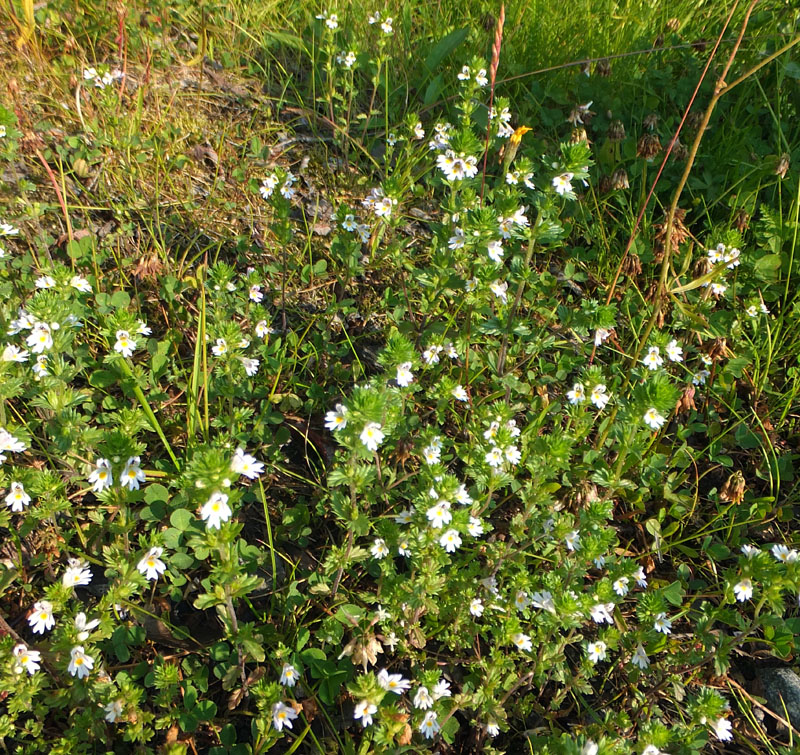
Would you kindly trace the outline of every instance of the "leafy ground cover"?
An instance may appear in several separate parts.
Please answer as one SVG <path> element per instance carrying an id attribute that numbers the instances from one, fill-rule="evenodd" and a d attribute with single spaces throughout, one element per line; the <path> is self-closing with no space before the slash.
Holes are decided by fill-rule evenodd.
<path id="1" fill-rule="evenodd" d="M 488 752 L 594 753 L 791 752 L 800 716 L 774 673 L 790 683 L 800 627 L 797 507 L 798 277 L 798 14 L 785 3 L 578 2 L 568 17 L 545 1 L 513 6 L 443 3 L 392 7 L 155 3 L 98 7 L 60 0 L 4 7 L 0 113 L 0 328 L 1 561 L 0 582 L 0 738 L 13 752 Z"/>

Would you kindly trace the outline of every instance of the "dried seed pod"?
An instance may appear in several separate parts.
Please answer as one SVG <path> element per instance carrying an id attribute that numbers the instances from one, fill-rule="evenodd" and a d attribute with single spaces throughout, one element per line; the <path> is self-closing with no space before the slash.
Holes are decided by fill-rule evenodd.
<path id="1" fill-rule="evenodd" d="M 689 384 L 684 390 L 676 405 L 676 414 L 681 414 L 686 413 L 691 410 L 696 410 L 696 406 L 694 401 L 695 389 L 695 385 Z"/>
<path id="2" fill-rule="evenodd" d="M 719 496 L 721 500 L 737 504 L 742 502 L 746 488 L 745 481 L 741 471 L 737 470 L 729 477 L 720 490 Z"/>
<path id="3" fill-rule="evenodd" d="M 708 355 L 712 360 L 717 361 L 724 358 L 730 354 L 730 351 L 727 346 L 726 339 L 720 337 L 713 341 L 707 351 Z"/>
<path id="4" fill-rule="evenodd" d="M 680 18 L 675 17 L 668 19 L 666 26 L 667 30 L 674 32 L 678 31 L 681 25 Z"/>
<path id="5" fill-rule="evenodd" d="M 622 266 L 622 273 L 629 277 L 639 276 L 642 272 L 642 268 L 639 256 L 633 253 L 629 253 L 625 259 Z"/>
<path id="6" fill-rule="evenodd" d="M 681 143 L 679 139 L 676 139 L 675 143 L 672 150 L 671 155 L 674 160 L 681 162 L 685 162 L 688 158 L 689 154 L 689 150 L 685 145 Z"/>
<path id="7" fill-rule="evenodd" d="M 651 160 L 661 152 L 662 146 L 658 135 L 654 133 L 647 133 L 640 138 L 637 145 L 637 155 L 644 159 Z"/>
<path id="8" fill-rule="evenodd" d="M 606 194 L 612 191 L 613 186 L 612 183 L 612 178 L 606 175 L 602 175 L 600 179 L 599 184 L 599 192 L 602 194 Z"/>
<path id="9" fill-rule="evenodd" d="M 611 185 L 614 190 L 626 190 L 630 188 L 629 183 L 628 175 L 626 171 L 622 166 L 616 170 L 614 172 L 611 178 Z"/>
<path id="10" fill-rule="evenodd" d="M 787 153 L 782 154 L 777 163 L 775 169 L 775 174 L 779 176 L 781 179 L 785 178 L 790 166 L 790 155 Z"/>
<path id="11" fill-rule="evenodd" d="M 734 225 L 737 230 L 741 233 L 745 232 L 749 226 L 750 216 L 744 209 L 740 208 L 737 212 L 734 218 Z"/>
<path id="12" fill-rule="evenodd" d="M 598 76 L 607 77 L 611 76 L 611 66 L 609 60 L 600 60 L 596 65 L 595 72 Z"/>
<path id="13" fill-rule="evenodd" d="M 572 129 L 570 140 L 570 144 L 575 145 L 582 143 L 589 143 L 588 136 L 585 128 L 579 126 Z"/>
<path id="14" fill-rule="evenodd" d="M 622 142 L 625 138 L 625 128 L 623 123 L 619 120 L 615 120 L 610 123 L 607 136 L 610 142 Z"/>
<path id="15" fill-rule="evenodd" d="M 696 111 L 690 112 L 686 119 L 685 125 L 688 130 L 694 132 L 698 131 L 702 123 L 703 117 L 702 113 Z"/>
<path id="16" fill-rule="evenodd" d="M 649 130 L 653 131 L 657 126 L 660 119 L 659 115 L 655 113 L 649 113 L 643 120 L 643 127 Z"/>

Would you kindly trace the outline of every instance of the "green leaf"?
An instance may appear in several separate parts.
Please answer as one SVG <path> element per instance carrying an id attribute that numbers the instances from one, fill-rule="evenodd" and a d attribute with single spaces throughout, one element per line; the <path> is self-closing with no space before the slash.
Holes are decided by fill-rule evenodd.
<path id="1" fill-rule="evenodd" d="M 114 384 L 119 380 L 119 376 L 115 373 L 108 370 L 104 370 L 96 370 L 90 375 L 88 383 L 92 386 L 98 388 L 105 388 Z"/>
<path id="2" fill-rule="evenodd" d="M 465 28 L 453 30 L 437 42 L 424 61 L 424 65 L 426 72 L 426 77 L 432 75 L 440 65 L 444 59 L 456 49 L 467 37 L 469 29 Z"/>
<path id="3" fill-rule="evenodd" d="M 172 526 L 181 531 L 187 530 L 191 525 L 193 518 L 193 513 L 186 509 L 178 509 L 171 514 L 170 518 L 170 522 Z"/>
<path id="4" fill-rule="evenodd" d="M 685 592 L 682 585 L 679 581 L 675 581 L 667 587 L 663 589 L 662 593 L 665 599 L 673 606 L 681 606 Z"/>
<path id="5" fill-rule="evenodd" d="M 144 499 L 147 503 L 153 503 L 157 501 L 165 502 L 169 502 L 169 494 L 167 488 L 158 483 L 151 483 L 145 488 Z"/>
<path id="6" fill-rule="evenodd" d="M 334 616 L 335 619 L 346 626 L 356 626 L 363 616 L 364 612 L 362 608 L 353 604 L 345 604 L 340 606 Z"/>
<path id="7" fill-rule="evenodd" d="M 778 274 L 780 270 L 782 262 L 780 254 L 769 254 L 762 257 L 755 262 L 754 269 L 755 276 L 761 280 L 767 282 L 776 282 L 778 279 Z"/>

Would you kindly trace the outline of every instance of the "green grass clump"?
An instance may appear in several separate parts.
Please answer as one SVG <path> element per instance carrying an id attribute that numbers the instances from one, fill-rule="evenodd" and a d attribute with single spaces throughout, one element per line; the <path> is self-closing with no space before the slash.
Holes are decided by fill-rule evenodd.
<path id="1" fill-rule="evenodd" d="M 792 751 L 794 718 L 765 704 L 763 668 L 791 665 L 800 629 L 795 463 L 800 319 L 798 312 L 798 15 L 783 4 L 590 2 L 562 9 L 543 1 L 506 7 L 448 2 L 391 7 L 159 3 L 97 7 L 60 1 L 4 7 L 0 117 L 0 329 L 0 480 L 2 547 L 0 574 L 0 742 L 13 752 L 203 752 L 692 753 L 704 750 Z"/>

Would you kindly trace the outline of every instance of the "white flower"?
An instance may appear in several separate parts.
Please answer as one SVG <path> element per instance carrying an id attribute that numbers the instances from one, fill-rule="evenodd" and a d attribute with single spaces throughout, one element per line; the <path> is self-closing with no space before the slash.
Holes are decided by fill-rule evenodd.
<path id="1" fill-rule="evenodd" d="M 597 743 L 589 739 L 585 743 L 581 750 L 580 755 L 597 755 L 599 751 L 599 747 Z"/>
<path id="2" fill-rule="evenodd" d="M 92 484 L 94 492 L 99 493 L 113 484 L 113 477 L 109 460 L 102 458 L 98 458 L 96 462 L 95 468 L 88 477 L 88 482 Z"/>
<path id="3" fill-rule="evenodd" d="M 482 68 L 475 74 L 475 82 L 481 87 L 485 87 L 488 83 L 487 73 L 486 69 Z"/>
<path id="4" fill-rule="evenodd" d="M 522 611 L 526 609 L 531 603 L 531 602 L 527 594 L 524 590 L 519 590 L 516 594 L 514 601 L 515 606 L 518 611 Z"/>
<path id="5" fill-rule="evenodd" d="M 432 444 L 426 447 L 422 450 L 422 454 L 427 464 L 431 465 L 440 463 L 442 449 L 441 445 L 436 445 Z"/>
<path id="6" fill-rule="evenodd" d="M 502 261 L 504 253 L 501 240 L 492 240 L 487 244 L 488 256 L 494 262 L 500 264 Z"/>
<path id="7" fill-rule="evenodd" d="M 728 719 L 720 717 L 712 725 L 715 736 L 722 741 L 730 741 L 732 738 L 732 725 Z"/>
<path id="8" fill-rule="evenodd" d="M 740 256 L 741 252 L 738 248 L 732 247 L 724 254 L 723 261 L 727 263 L 727 269 L 733 269 L 740 265 Z"/>
<path id="9" fill-rule="evenodd" d="M 683 362 L 683 351 L 681 346 L 673 339 L 668 344 L 665 350 L 670 361 L 677 362 Z"/>
<path id="10" fill-rule="evenodd" d="M 478 284 L 478 279 L 473 277 L 465 282 L 464 287 L 465 291 L 468 293 L 474 292 L 477 288 Z"/>
<path id="11" fill-rule="evenodd" d="M 452 553 L 462 545 L 462 539 L 456 529 L 448 529 L 440 538 L 439 543 L 448 553 Z"/>
<path id="12" fill-rule="evenodd" d="M 485 460 L 492 468 L 499 468 L 503 463 L 504 458 L 502 450 L 498 447 L 493 447 L 485 456 Z"/>
<path id="13" fill-rule="evenodd" d="M 506 461 L 512 466 L 514 466 L 520 462 L 521 458 L 521 453 L 516 445 L 512 445 L 505 448 L 504 453 Z"/>
<path id="14" fill-rule="evenodd" d="M 458 80 L 467 81 L 470 79 L 470 70 L 468 66 L 464 65 L 460 71 L 457 76 Z"/>
<path id="15" fill-rule="evenodd" d="M 279 701 L 272 706 L 272 719 L 274 728 L 280 732 L 284 727 L 293 728 L 292 722 L 299 716 L 293 708 Z"/>
<path id="16" fill-rule="evenodd" d="M 205 521 L 207 529 L 221 529 L 221 523 L 229 520 L 232 514 L 232 510 L 228 504 L 228 496 L 218 491 L 215 491 L 201 509 L 200 514 L 201 519 Z"/>
<path id="17" fill-rule="evenodd" d="M 786 545 L 780 544 L 774 544 L 771 550 L 773 555 L 779 562 L 788 563 L 792 563 L 798 561 L 798 552 L 795 550 L 790 550 Z"/>
<path id="18" fill-rule="evenodd" d="M 137 346 L 136 341 L 132 339 L 128 331 L 126 330 L 118 330 L 116 333 L 116 341 L 114 347 L 114 349 L 124 357 L 131 357 Z"/>
<path id="19" fill-rule="evenodd" d="M 70 558 L 68 561 L 68 566 L 62 578 L 62 584 L 69 587 L 82 586 L 88 585 L 91 581 L 92 577 L 92 573 L 87 564 L 79 559 Z"/>
<path id="20" fill-rule="evenodd" d="M 725 293 L 727 289 L 727 285 L 720 283 L 714 282 L 710 284 L 710 289 L 711 293 L 715 296 L 720 297 Z"/>
<path id="21" fill-rule="evenodd" d="M 416 139 L 420 140 L 425 138 L 425 131 L 421 122 L 417 122 L 414 127 L 413 132 Z"/>
<path id="22" fill-rule="evenodd" d="M 476 617 L 480 617 L 484 612 L 485 608 L 482 602 L 479 598 L 474 598 L 470 603 L 469 610 L 471 614 Z"/>
<path id="23" fill-rule="evenodd" d="M 371 703 L 367 700 L 363 700 L 356 703 L 353 716 L 355 720 L 361 720 L 362 727 L 365 728 L 373 723 L 372 715 L 377 712 L 377 706 Z"/>
<path id="24" fill-rule="evenodd" d="M 399 524 L 406 524 L 412 521 L 413 513 L 409 508 L 400 512 L 394 517 L 394 521 Z"/>
<path id="25" fill-rule="evenodd" d="M 26 339 L 26 343 L 34 354 L 40 354 L 44 351 L 53 348 L 53 340 L 50 326 L 42 322 L 36 322 L 33 327 L 31 332 Z"/>
<path id="26" fill-rule="evenodd" d="M 770 312 L 766 305 L 765 305 L 763 301 L 760 304 L 760 309 L 761 313 L 766 315 L 770 314 Z"/>
<path id="27" fill-rule="evenodd" d="M 384 34 L 388 35 L 392 34 L 393 30 L 392 25 L 393 21 L 393 17 L 389 17 L 381 23 L 381 29 L 384 33 Z"/>
<path id="28" fill-rule="evenodd" d="M 4 428 L 0 426 L 0 451 L 12 451 L 15 453 L 19 453 L 28 447 L 20 440 L 19 440 Z"/>
<path id="29" fill-rule="evenodd" d="M 560 195 L 564 196 L 572 191 L 572 186 L 571 181 L 573 177 L 573 173 L 567 172 L 557 176 L 552 179 L 552 185 L 555 191 Z"/>
<path id="30" fill-rule="evenodd" d="M 475 517 L 470 517 L 467 529 L 469 533 L 472 537 L 477 538 L 483 534 L 484 530 L 483 522 L 479 519 Z"/>
<path id="31" fill-rule="evenodd" d="M 590 661 L 593 664 L 606 659 L 607 655 L 607 646 L 605 642 L 599 640 L 588 644 L 587 649 L 587 654 Z"/>
<path id="32" fill-rule="evenodd" d="M 662 415 L 653 407 L 652 407 L 647 410 L 643 416 L 644 423 L 653 430 L 657 430 L 661 428 L 666 421 L 666 418 Z"/>
<path id="33" fill-rule="evenodd" d="M 49 375 L 48 368 L 48 358 L 46 354 L 40 354 L 36 359 L 35 363 L 32 366 L 32 370 L 36 379 L 38 380 L 45 376 Z"/>
<path id="34" fill-rule="evenodd" d="M 486 732 L 488 736 L 493 738 L 497 736 L 500 732 L 499 725 L 494 721 L 489 721 L 486 726 Z"/>
<path id="35" fill-rule="evenodd" d="M 77 290 L 82 293 L 92 293 L 92 289 L 91 285 L 87 279 L 82 276 L 74 275 L 70 280 L 70 285 Z"/>
<path id="36" fill-rule="evenodd" d="M 138 320 L 137 323 L 138 326 L 136 332 L 141 335 L 148 336 L 152 334 L 152 329 L 148 326 L 146 322 L 142 320 Z"/>
<path id="37" fill-rule="evenodd" d="M 605 328 L 598 328 L 595 332 L 594 342 L 595 346 L 600 346 L 606 340 L 610 337 L 611 331 Z"/>
<path id="38" fill-rule="evenodd" d="M 706 369 L 703 369 L 694 374 L 692 378 L 692 383 L 695 385 L 705 385 L 707 380 L 710 376 L 710 371 Z"/>
<path id="39" fill-rule="evenodd" d="M 736 598 L 740 603 L 750 599 L 753 594 L 753 588 L 752 581 L 748 578 L 744 578 L 736 584 L 733 589 Z"/>
<path id="40" fill-rule="evenodd" d="M 231 461 L 230 468 L 232 472 L 246 477 L 249 479 L 257 479 L 264 471 L 264 464 L 256 460 L 255 456 L 245 453 L 244 448 L 238 447 Z"/>
<path id="41" fill-rule="evenodd" d="M 360 435 L 360 440 L 369 451 L 375 452 L 383 441 L 385 436 L 383 432 L 380 424 L 373 422 L 369 422 L 363 429 Z"/>
<path id="42" fill-rule="evenodd" d="M 47 289 L 52 288 L 56 286 L 56 280 L 51 276 L 47 275 L 39 278 L 35 281 L 35 287 L 39 289 Z"/>
<path id="43" fill-rule="evenodd" d="M 419 731 L 423 733 L 426 739 L 432 739 L 440 730 L 440 726 L 437 721 L 437 715 L 435 711 L 428 711 L 426 714 L 419 727 Z"/>
<path id="44" fill-rule="evenodd" d="M 295 667 L 288 663 L 284 663 L 279 680 L 280 684 L 287 687 L 293 687 L 296 685 L 299 675 Z"/>
<path id="45" fill-rule="evenodd" d="M 451 393 L 454 398 L 459 401 L 466 402 L 469 400 L 468 394 L 462 385 L 457 385 L 452 391 Z"/>
<path id="46" fill-rule="evenodd" d="M 386 669 L 382 669 L 377 675 L 377 681 L 384 690 L 392 692 L 397 695 L 401 695 L 410 688 L 411 684 L 410 680 L 404 678 L 399 674 L 389 674 Z"/>
<path id="47" fill-rule="evenodd" d="M 0 237 L 5 236 L 10 236 L 19 234 L 19 229 L 8 223 L 2 222 L 0 225 Z"/>
<path id="48" fill-rule="evenodd" d="M 335 431 L 346 428 L 347 420 L 348 408 L 341 404 L 336 404 L 335 409 L 327 412 L 325 418 L 325 425 L 328 430 Z"/>
<path id="49" fill-rule="evenodd" d="M 80 679 L 88 676 L 94 665 L 94 661 L 91 656 L 86 655 L 82 646 L 76 646 L 72 648 L 70 655 L 71 660 L 67 670 L 71 675 L 76 676 Z"/>
<path id="50" fill-rule="evenodd" d="M 707 255 L 709 260 L 712 264 L 716 264 L 724 260 L 725 253 L 726 249 L 725 245 L 720 243 L 717 247 L 713 249 L 707 250 Z"/>
<path id="51" fill-rule="evenodd" d="M 78 633 L 77 637 L 79 641 L 84 641 L 88 638 L 91 631 L 99 625 L 99 619 L 94 619 L 87 622 L 85 612 L 79 612 L 76 616 L 74 622 L 75 627 Z"/>
<path id="52" fill-rule="evenodd" d="M 262 338 L 266 338 L 266 336 L 274 331 L 268 324 L 266 320 L 261 320 L 256 324 L 255 328 L 255 332 L 258 337 Z"/>
<path id="53" fill-rule="evenodd" d="M 351 51 L 339 53 L 336 57 L 336 62 L 341 65 L 346 69 L 350 69 L 355 63 L 357 58 L 355 52 Z M 347 229 L 350 230 L 355 230 L 353 229 Z"/>
<path id="54" fill-rule="evenodd" d="M 644 571 L 643 567 L 640 566 L 637 570 L 633 575 L 637 582 L 637 585 L 641 588 L 647 588 L 647 578 Z"/>
<path id="55" fill-rule="evenodd" d="M 576 405 L 582 403 L 585 399 L 585 391 L 583 385 L 579 383 L 575 383 L 570 391 L 568 391 L 566 395 L 570 404 Z"/>
<path id="56" fill-rule="evenodd" d="M 380 538 L 377 538 L 370 549 L 370 551 L 374 557 L 379 560 L 389 555 L 389 550 L 384 540 Z"/>
<path id="57" fill-rule="evenodd" d="M 5 362 L 17 362 L 21 363 L 26 361 L 29 355 L 29 352 L 20 349 L 15 345 L 8 344 L 5 348 L 0 358 Z"/>
<path id="58" fill-rule="evenodd" d="M 450 697 L 451 695 L 450 684 L 446 680 L 442 679 L 437 682 L 432 691 L 432 695 L 435 701 L 444 697 Z"/>
<path id="59" fill-rule="evenodd" d="M 263 299 L 264 295 L 261 289 L 261 285 L 255 284 L 250 287 L 249 292 L 249 299 L 256 303 L 260 303 Z"/>
<path id="60" fill-rule="evenodd" d="M 523 633 L 515 633 L 510 639 L 519 651 L 527 652 L 532 650 L 532 645 L 530 637 Z"/>
<path id="61" fill-rule="evenodd" d="M 45 630 L 51 630 L 55 624 L 53 613 L 53 606 L 49 601 L 43 600 L 35 603 L 32 611 L 28 618 L 28 622 L 32 629 L 33 633 L 44 634 Z"/>
<path id="62" fill-rule="evenodd" d="M 222 338 L 218 338 L 212 348 L 212 352 L 216 357 L 221 357 L 228 352 L 228 346 L 226 340 Z"/>
<path id="63" fill-rule="evenodd" d="M 240 361 L 241 361 L 244 368 L 247 376 L 252 377 L 256 375 L 261 361 L 255 358 L 240 357 Z"/>
<path id="64" fill-rule="evenodd" d="M 642 363 L 646 365 L 651 370 L 655 370 L 663 364 L 663 359 L 660 355 L 660 351 L 658 346 L 650 346 L 646 356 L 642 359 Z"/>
<path id="65" fill-rule="evenodd" d="M 450 504 L 446 501 L 439 501 L 439 502 L 427 510 L 426 515 L 431 524 L 434 529 L 439 529 L 444 525 L 449 523 L 452 519 L 452 515 L 450 511 Z"/>
<path id="66" fill-rule="evenodd" d="M 654 629 L 658 632 L 660 632 L 666 635 L 671 633 L 672 622 L 664 612 L 657 614 L 654 620 Z"/>
<path id="67" fill-rule="evenodd" d="M 412 362 L 404 362 L 397 367 L 396 372 L 396 382 L 401 387 L 407 387 L 413 381 L 414 377 L 413 373 L 411 370 Z"/>
<path id="68" fill-rule="evenodd" d="M 10 486 L 10 491 L 5 499 L 6 505 L 10 507 L 13 512 L 19 512 L 23 511 L 24 507 L 30 504 L 31 498 L 29 494 L 25 491 L 22 483 L 18 482 L 12 482 Z"/>
<path id="69" fill-rule="evenodd" d="M 124 707 L 124 702 L 120 699 L 111 701 L 104 706 L 104 710 L 106 713 L 105 720 L 111 723 L 115 723 L 118 718 L 122 716 Z"/>
<path id="70" fill-rule="evenodd" d="M 596 384 L 592 390 L 590 396 L 591 401 L 598 409 L 603 410 L 610 400 L 610 396 L 607 392 L 607 387 L 603 384 Z"/>
<path id="71" fill-rule="evenodd" d="M 606 623 L 613 624 L 613 619 L 610 612 L 614 609 L 614 603 L 608 603 L 606 604 L 600 603 L 593 606 L 590 611 L 591 616 L 594 621 L 599 624 Z"/>
<path id="72" fill-rule="evenodd" d="M 139 489 L 140 483 L 146 481 L 146 476 L 140 465 L 140 456 L 135 456 L 128 459 L 121 475 L 120 481 L 120 485 L 124 487 L 128 486 L 131 491 Z"/>
<path id="73" fill-rule="evenodd" d="M 262 184 L 259 191 L 264 199 L 269 199 L 271 196 L 278 183 L 278 177 L 274 174 L 273 174 L 263 179 Z"/>
<path id="74" fill-rule="evenodd" d="M 644 670 L 649 667 L 650 661 L 642 644 L 639 643 L 631 659 L 631 663 L 642 670 Z"/>
<path id="75" fill-rule="evenodd" d="M 439 345 L 430 345 L 423 351 L 422 356 L 423 361 L 426 365 L 437 364 L 440 360 L 440 355 L 443 350 L 443 347 Z"/>
<path id="76" fill-rule="evenodd" d="M 565 538 L 565 543 L 568 550 L 573 551 L 579 549 L 580 545 L 580 534 L 578 530 L 572 530 Z"/>
<path id="77" fill-rule="evenodd" d="M 342 224 L 342 228 L 348 232 L 352 232 L 356 231 L 358 225 L 353 214 L 347 214 Z"/>
<path id="78" fill-rule="evenodd" d="M 420 686 L 417 690 L 413 699 L 414 706 L 419 709 L 430 709 L 433 705 L 434 701 L 428 690 L 425 686 Z"/>
<path id="79" fill-rule="evenodd" d="M 505 304 L 507 301 L 507 295 L 508 283 L 497 279 L 491 283 L 489 287 L 493 294 Z"/>
<path id="80" fill-rule="evenodd" d="M 153 547 L 148 552 L 139 562 L 137 566 L 138 571 L 145 576 L 147 580 L 156 581 L 161 573 L 165 573 L 166 565 L 160 558 L 163 553 L 163 548 L 159 547 Z"/>
<path id="81" fill-rule="evenodd" d="M 12 652 L 15 659 L 14 666 L 14 671 L 19 674 L 26 670 L 29 675 L 35 674 L 40 669 L 41 655 L 39 651 L 33 650 L 29 650 L 25 644 L 19 644 L 14 647 Z"/>
<path id="82" fill-rule="evenodd" d="M 623 597 L 628 594 L 629 589 L 628 585 L 629 581 L 628 577 L 622 576 L 617 579 L 613 582 L 613 586 L 614 592 Z"/>
<path id="83" fill-rule="evenodd" d="M 747 558 L 751 558 L 757 554 L 760 553 L 760 549 L 754 546 L 749 544 L 741 545 L 741 551 Z"/>
<path id="84" fill-rule="evenodd" d="M 532 594 L 531 599 L 531 604 L 536 608 L 546 610 L 552 613 L 556 612 L 552 594 L 548 591 L 540 591 Z"/>

